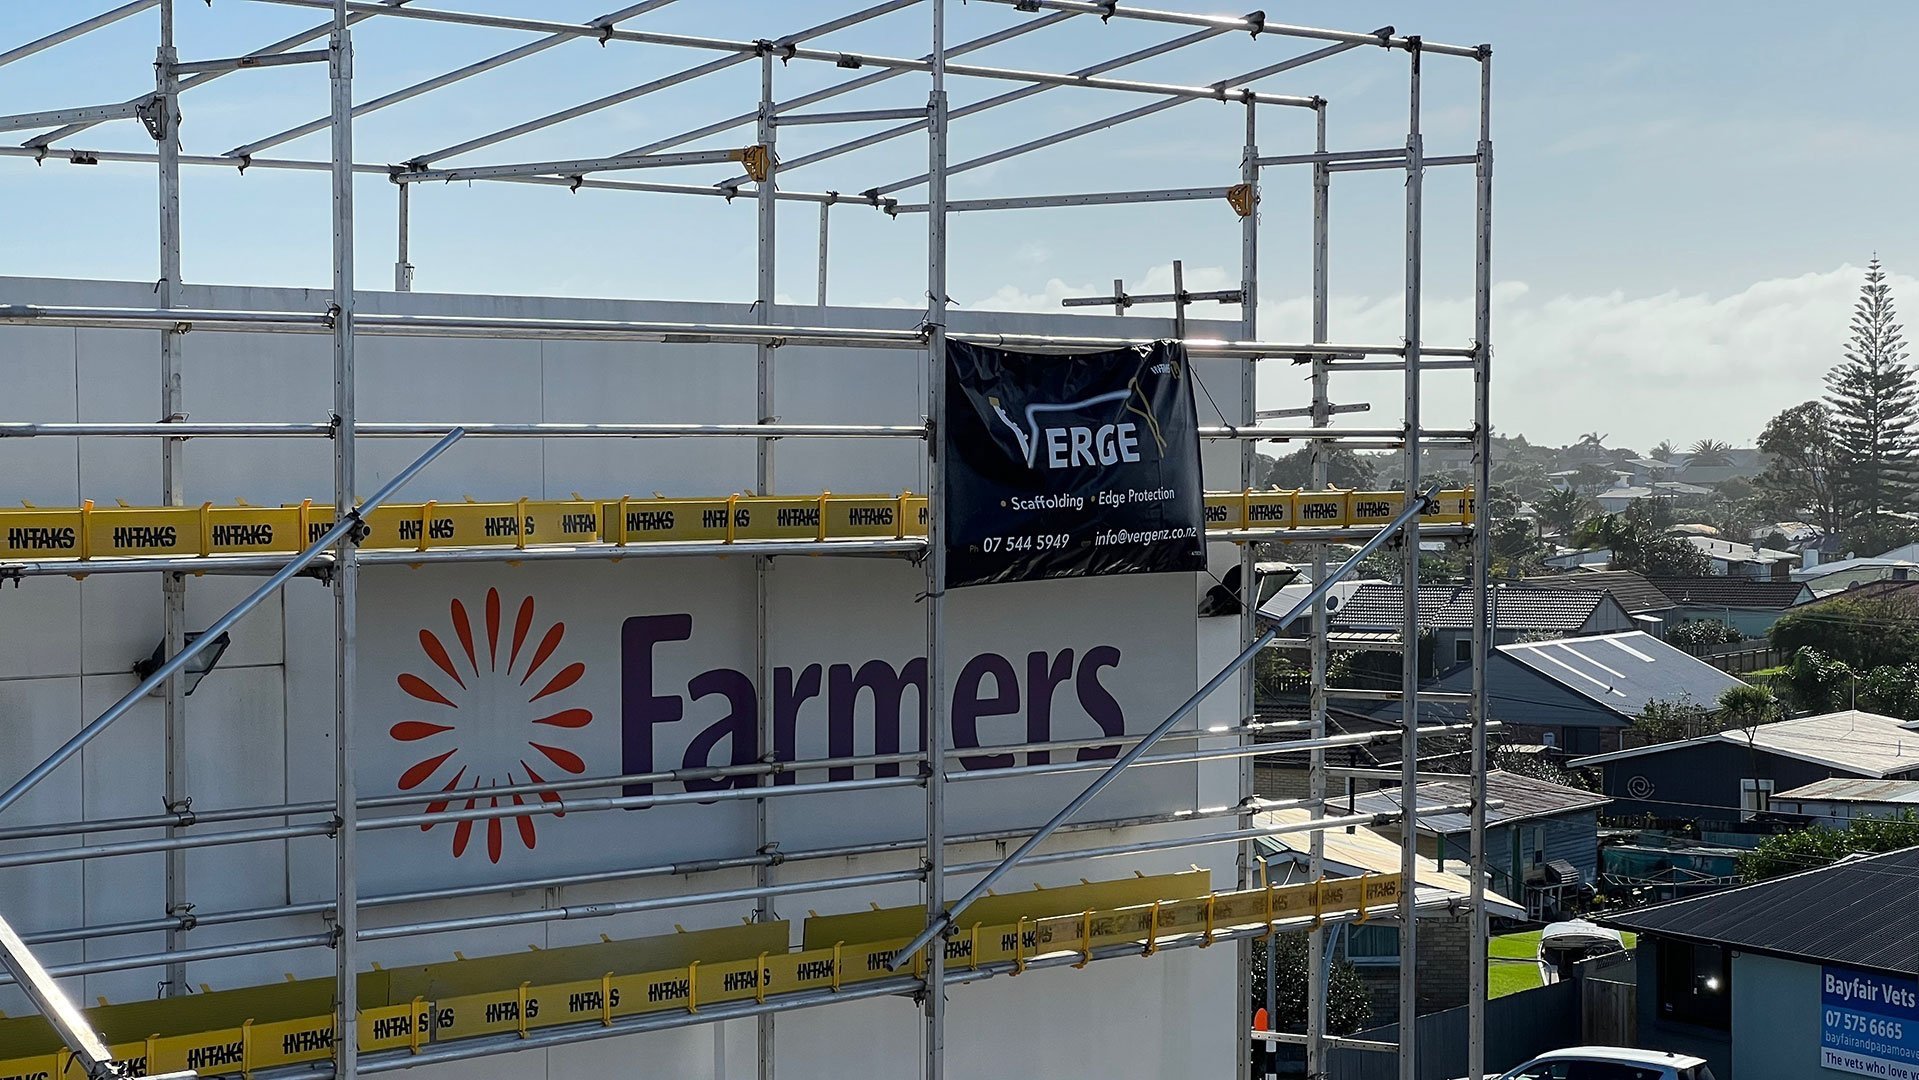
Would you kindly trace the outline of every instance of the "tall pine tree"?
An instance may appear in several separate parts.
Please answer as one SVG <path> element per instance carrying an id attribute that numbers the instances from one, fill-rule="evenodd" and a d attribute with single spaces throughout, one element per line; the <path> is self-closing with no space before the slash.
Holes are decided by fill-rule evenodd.
<path id="1" fill-rule="evenodd" d="M 1886 275 L 1875 255 L 1869 265 L 1851 324 L 1851 334 L 1844 360 L 1826 375 L 1826 400 L 1832 411 L 1837 501 L 1842 515 L 1853 525 L 1869 532 L 1877 526 L 1880 511 L 1907 509 L 1914 488 L 1915 438 L 1912 430 L 1919 398 Z"/>

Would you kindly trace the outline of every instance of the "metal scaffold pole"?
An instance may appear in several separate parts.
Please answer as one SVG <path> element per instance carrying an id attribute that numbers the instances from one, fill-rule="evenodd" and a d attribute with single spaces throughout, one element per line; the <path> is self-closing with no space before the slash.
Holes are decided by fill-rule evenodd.
<path id="1" fill-rule="evenodd" d="M 1489 619 L 1492 550 L 1489 523 L 1476 515 L 1472 536 L 1474 600 L 1473 609 L 1471 735 L 1472 804 L 1470 834 L 1470 888 L 1472 928 L 1469 963 L 1468 1076 L 1485 1075 L 1485 1025 L 1489 970 L 1489 929 L 1484 907 L 1488 866 L 1485 840 L 1488 760 L 1487 753 L 1488 696 L 1485 670 L 1493 631 Z M 1475 280 L 1474 285 L 1476 360 L 1474 399 L 1475 447 L 1473 488 L 1478 514 L 1486 514 L 1491 486 L 1492 429 L 1490 424 L 1491 326 L 1491 215 L 1493 148 L 1491 133 L 1491 46 L 1480 47 L 1480 135 L 1477 152 Z"/>
<path id="2" fill-rule="evenodd" d="M 927 350 L 928 438 L 927 671 L 924 730 L 926 835 L 924 896 L 928 931 L 939 925 L 946 915 L 945 882 L 946 841 L 944 760 L 947 719 L 944 592 L 946 581 L 946 416 L 947 222 L 947 113 L 945 43 L 945 0 L 932 0 L 931 87 L 928 104 L 928 281 Z M 943 1080 L 946 1025 L 945 938 L 936 934 L 924 953 L 924 995 L 923 1080 Z"/>
<path id="3" fill-rule="evenodd" d="M 770 50 L 761 57 L 761 90 L 757 131 L 758 144 L 762 152 L 757 195 L 757 282 L 755 308 L 759 323 L 770 324 L 776 293 L 776 228 L 777 224 L 774 75 L 774 56 Z M 774 668 L 769 639 L 773 563 L 771 557 L 757 557 L 755 562 L 755 638 L 758 697 L 758 759 L 763 762 L 777 761 L 772 693 Z M 756 345 L 756 414 L 761 425 L 775 423 L 775 350 L 769 342 Z M 758 1080 L 772 1080 L 775 1074 L 775 1016 L 767 1012 L 756 1019 Z M 756 493 L 771 495 L 775 488 L 774 443 L 770 438 L 756 439 Z M 755 800 L 755 836 L 758 852 L 768 853 L 771 842 L 768 800 Z M 754 918 L 761 923 L 777 919 L 772 895 L 763 893 L 756 904 Z M 763 863 L 755 868 L 755 886 L 764 889 L 773 883 L 772 867 Z M 773 784 L 776 778 L 768 774 L 756 781 L 763 786 Z"/>
<path id="4" fill-rule="evenodd" d="M 155 291 L 156 303 L 174 307 L 181 278 L 180 159 L 177 62 L 174 0 L 160 0 L 160 38 L 155 63 L 158 131 L 159 277 Z M 165 802 L 169 813 L 182 814 L 191 806 L 185 680 L 177 676 L 164 683 Z M 184 419 L 181 370 L 184 335 L 174 328 L 160 334 L 161 387 L 160 416 L 169 421 Z M 162 575 L 164 655 L 177 656 L 185 646 L 187 617 L 186 576 L 175 573 Z M 165 861 L 165 913 L 177 920 L 191 912 L 187 853 L 171 851 Z M 161 439 L 163 502 L 169 506 L 184 506 L 184 441 Z M 165 971 L 164 994 L 170 997 L 187 993 L 185 964 L 171 962 Z M 183 949 L 186 930 L 176 929 L 165 934 L 168 951 Z M 179 831 L 168 829 L 169 838 Z"/>
<path id="5" fill-rule="evenodd" d="M 1322 161 L 1313 165 L 1311 258 L 1312 332 L 1315 343 L 1328 340 L 1327 248 L 1330 174 Z M 1316 926 L 1308 937 L 1307 1077 L 1316 1080 L 1325 1075 L 1327 974 L 1326 933 Z M 1322 740 L 1327 731 L 1328 618 L 1323 598 L 1312 606 L 1310 640 L 1309 739 Z M 1315 355 L 1311 371 L 1311 425 L 1317 429 L 1329 425 L 1331 418 L 1328 360 Z M 1324 749 L 1316 748 L 1309 755 L 1308 797 L 1313 818 L 1323 816 L 1327 774 Z M 1328 488 L 1328 442 L 1316 439 L 1309 444 L 1311 486 L 1315 491 Z M 1309 839 L 1309 876 L 1316 881 L 1324 874 L 1324 835 L 1315 829 Z M 1316 152 L 1326 151 L 1326 110 L 1323 104 L 1315 113 Z M 1323 579 L 1327 565 L 1324 545 L 1312 546 L 1312 572 L 1315 583 Z M 1269 951 L 1269 972 L 1274 958 Z M 1269 999 L 1269 1016 L 1274 1008 Z"/>
<path id="6" fill-rule="evenodd" d="M 355 720 L 358 562 L 356 533 L 348 531 L 339 538 L 332 570 L 335 642 L 334 686 L 335 870 L 335 1014 L 333 1048 L 335 1080 L 356 1080 L 358 1073 L 357 1020 L 358 1011 L 357 962 L 358 947 L 357 816 L 353 739 Z M 329 52 L 331 94 L 334 423 L 335 521 L 346 521 L 355 508 L 355 430 L 354 271 L 352 135 L 352 55 L 348 0 L 334 0 Z"/>
<path id="7" fill-rule="evenodd" d="M 1418 37 L 1409 38 L 1410 100 L 1405 183 L 1405 410 L 1404 489 L 1406 500 L 1415 499 L 1420 479 L 1421 420 L 1420 371 L 1423 164 L 1420 128 L 1420 50 Z M 1403 813 L 1401 824 L 1401 875 L 1407 884 L 1416 881 L 1418 824 L 1418 717 L 1420 621 L 1418 599 L 1420 540 L 1417 515 L 1407 522 L 1401 535 L 1403 611 L 1402 627 L 1401 720 L 1403 729 L 1400 800 Z M 1402 890 L 1399 906 L 1400 929 L 1398 1026 L 1400 1080 L 1417 1080 L 1417 930 L 1415 890 L 1410 884 Z"/>
<path id="8" fill-rule="evenodd" d="M 1257 315 L 1259 167 L 1257 163 L 1257 105 L 1249 99 L 1245 104 L 1245 142 L 1242 153 L 1241 182 L 1247 186 L 1241 223 L 1241 334 L 1247 338 L 1256 337 Z M 1256 577 L 1257 544 L 1240 545 L 1240 643 L 1249 643 L 1259 636 L 1256 610 L 1259 593 Z M 1240 423 L 1251 426 L 1257 423 L 1257 360 L 1240 360 Z M 1239 725 L 1256 723 L 1258 661 L 1240 674 Z M 1242 941 L 1237 962 L 1239 984 L 1235 1009 L 1243 1016 L 1250 998 L 1251 952 L 1255 942 Z M 1254 486 L 1258 446 L 1247 440 L 1240 447 L 1240 488 L 1247 491 Z M 1248 756 L 1240 762 L 1239 797 L 1244 806 L 1256 795 L 1256 760 Z M 1258 846 L 1250 841 L 1240 850 L 1238 862 L 1238 888 L 1248 887 Z M 1250 1059 L 1250 1024 L 1239 1023 L 1238 1061 Z M 1176 311 L 1185 312 L 1184 283 L 1175 283 Z M 1272 968 L 1269 962 L 1267 983 L 1272 984 Z"/>

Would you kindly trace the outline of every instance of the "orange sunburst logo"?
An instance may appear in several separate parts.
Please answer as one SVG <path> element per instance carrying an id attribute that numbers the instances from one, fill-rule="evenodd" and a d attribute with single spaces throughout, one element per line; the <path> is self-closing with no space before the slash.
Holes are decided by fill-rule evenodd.
<path id="1" fill-rule="evenodd" d="M 594 717 L 587 707 L 565 707 L 564 693 L 577 685 L 587 671 L 584 662 L 561 663 L 554 658 L 565 636 L 565 623 L 556 620 L 535 639 L 535 601 L 530 595 L 520 601 L 507 639 L 502 636 L 503 605 L 498 589 L 487 589 L 480 637 L 463 601 L 453 598 L 448 609 L 454 649 L 429 627 L 419 630 L 419 643 L 431 668 L 423 675 L 405 671 L 396 678 L 399 687 L 426 715 L 396 722 L 388 733 L 399 743 L 418 744 L 423 756 L 403 771 L 396 782 L 400 791 L 412 791 L 454 768 L 425 812 L 438 815 L 459 801 L 459 788 L 546 782 L 529 757 L 573 775 L 582 775 L 587 767 L 579 754 L 558 744 L 589 725 Z M 506 845 L 506 822 L 511 819 L 523 848 L 534 850 L 537 840 L 535 815 L 483 819 L 487 859 L 497 865 Z M 468 819 L 453 822 L 452 855 L 458 859 L 468 853 L 477 821 Z M 475 796 L 462 800 L 469 811 L 485 799 L 490 808 L 502 805 L 502 796 Z M 539 791 L 540 801 L 564 805 L 558 792 Z M 527 795 L 507 795 L 512 805 L 525 806 Z M 503 747 L 490 756 L 478 747 Z"/>

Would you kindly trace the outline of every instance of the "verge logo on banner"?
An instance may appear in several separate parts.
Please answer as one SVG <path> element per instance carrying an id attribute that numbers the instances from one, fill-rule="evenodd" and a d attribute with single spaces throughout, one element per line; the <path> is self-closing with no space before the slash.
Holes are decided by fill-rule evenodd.
<path id="1" fill-rule="evenodd" d="M 1203 493 L 1192 376 L 1181 344 L 1163 341 L 1106 352 L 1064 355 L 1027 354 L 953 341 L 948 346 L 947 416 L 941 430 L 947 465 L 947 586 L 1131 573 L 1196 571 L 1204 568 Z"/>

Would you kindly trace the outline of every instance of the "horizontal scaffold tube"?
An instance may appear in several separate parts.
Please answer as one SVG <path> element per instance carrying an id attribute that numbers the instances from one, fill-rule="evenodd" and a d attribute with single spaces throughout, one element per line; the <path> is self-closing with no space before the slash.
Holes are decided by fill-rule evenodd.
<path id="1" fill-rule="evenodd" d="M 355 314 L 356 333 L 372 336 L 480 337 L 642 341 L 676 343 L 726 343 L 923 349 L 927 340 L 923 328 L 871 329 L 745 324 L 550 319 L 386 314 L 369 312 Z M 0 305 L 0 324 L 185 331 L 332 333 L 331 318 L 326 313 L 11 305 Z M 1375 356 L 1404 356 L 1404 344 L 1293 343 L 1187 338 L 1183 343 L 1192 355 L 1229 358 Z M 1152 343 L 1152 338 L 952 332 L 951 339 L 1012 349 L 1081 351 L 1115 349 Z M 1474 347 L 1421 346 L 1421 357 L 1474 357 Z"/>
<path id="2" fill-rule="evenodd" d="M 918 786 L 926 782 L 920 775 L 831 780 L 812 783 L 531 802 L 524 805 L 492 806 L 362 818 L 356 823 L 358 832 L 432 826 L 440 823 L 631 809 Z M 313 823 L 207 833 L 0 855 L 0 869 L 46 863 L 79 861 L 333 834 L 335 826 L 331 820 Z M 1183 764 L 1244 757 L 1273 756 L 1333 747 L 1355 746 L 1398 737 L 1397 731 L 1381 731 L 1140 757 L 1131 767 Z M 1107 759 L 949 771 L 948 778 L 956 782 L 998 780 L 1108 769 Z M 986 757 L 1006 752 L 991 746 L 969 749 L 955 757 Z M 1469 731 L 1468 724 L 1422 728 L 1427 735 Z M 417 802 L 412 796 L 382 796 L 383 804 Z M 532 794 L 551 789 L 551 785 L 517 785 Z M 1138 738 L 1096 744 L 1121 746 Z M 602 780 L 595 787 L 614 786 Z"/>
<path id="3" fill-rule="evenodd" d="M 430 902 L 542 889 L 625 882 L 658 877 L 685 877 L 741 869 L 892 853 L 913 848 L 914 840 L 845 845 L 789 852 L 777 851 L 677 863 L 367 896 L 360 901 L 361 909 Z M 167 918 L 49 930 L 23 935 L 28 944 L 94 939 L 163 930 L 234 924 L 308 915 L 330 916 L 335 905 L 329 900 L 218 912 L 195 912 Z M 1074 823 L 1059 830 L 1072 833 L 1193 823 L 1227 816 L 1246 817 L 1255 812 L 1309 806 L 1310 800 L 1260 800 L 1257 805 L 1234 806 Z M 1007 829 L 949 836 L 948 846 L 1001 841 L 1025 835 L 1022 831 Z"/>
<path id="4" fill-rule="evenodd" d="M 459 427 L 470 438 L 652 438 L 713 437 L 775 439 L 812 438 L 926 438 L 925 425 L 686 423 L 570 423 L 361 422 L 354 426 L 357 438 L 438 438 Z M 163 437 L 167 438 L 288 437 L 332 438 L 336 427 L 327 422 L 231 422 L 151 421 L 147 422 L 0 422 L 0 438 L 63 437 Z M 1404 438 L 1404 429 L 1277 428 L 1257 426 L 1200 425 L 1198 432 L 1203 439 L 1291 441 L 1307 439 L 1330 442 L 1359 439 Z M 1424 429 L 1421 439 L 1467 440 L 1474 435 L 1470 429 Z"/>
<path id="5" fill-rule="evenodd" d="M 609 903 L 600 903 L 410 923 L 361 930 L 358 940 L 378 940 L 542 922 L 607 917 L 639 911 L 747 900 L 763 895 L 818 892 L 919 879 L 922 869 L 835 878 Z M 1304 819 L 1263 827 L 1048 853 L 1026 860 L 1035 865 L 1236 843 L 1283 834 L 1388 823 L 1401 817 L 1396 811 Z M 155 967 L 173 959 L 196 960 L 265 952 L 288 951 L 332 944 L 331 935 L 298 935 L 191 950 L 134 955 L 52 968 L 51 973 L 59 977 Z M 949 877 L 986 872 L 998 864 L 998 860 L 950 866 Z M 1463 805 L 1421 809 L 1426 813 L 1463 812 L 1470 807 Z M 12 981 L 0 976 L 0 986 Z M 293 914 L 283 907 L 280 914 Z"/>
<path id="6" fill-rule="evenodd" d="M 486 798 L 658 783 L 681 783 L 750 776 L 798 774 L 838 768 L 920 763 L 922 754 L 909 752 L 693 768 L 461 789 L 463 797 Z M 187 809 L 176 813 L 38 824 L 0 829 L 0 842 L 162 827 L 185 828 L 197 825 L 332 813 L 336 805 L 329 800 L 206 810 Z M 953 761 L 983 755 L 1074 751 L 1099 747 L 1122 746 L 1137 740 L 1138 736 L 996 745 L 947 751 L 946 758 Z M 1311 725 L 1304 721 L 1262 721 L 1231 728 L 1221 727 L 1171 733 L 1166 739 L 1177 741 L 1236 738 L 1254 735 L 1307 730 Z M 422 805 L 437 801 L 433 795 L 419 793 L 364 797 L 355 802 L 361 810 Z"/>

